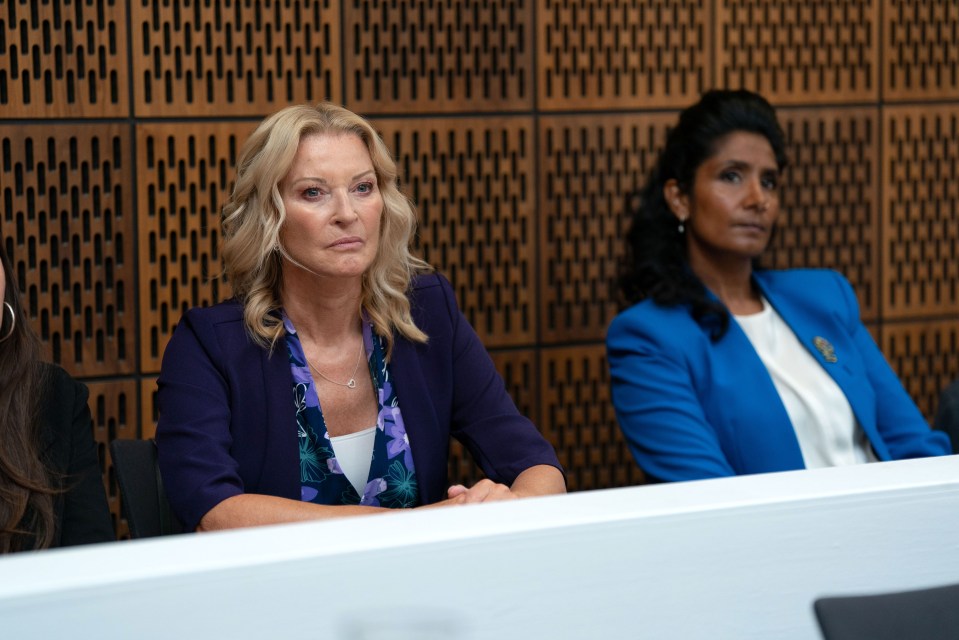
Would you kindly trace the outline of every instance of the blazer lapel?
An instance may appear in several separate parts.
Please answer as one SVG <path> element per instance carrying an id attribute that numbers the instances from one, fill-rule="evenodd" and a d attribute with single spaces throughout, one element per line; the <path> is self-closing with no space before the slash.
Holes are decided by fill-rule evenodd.
<path id="1" fill-rule="evenodd" d="M 831 299 L 827 290 L 822 289 L 823 282 L 810 277 L 807 282 L 793 283 L 788 287 L 772 281 L 776 272 L 759 272 L 754 275 L 764 295 L 795 334 L 800 342 L 840 388 L 848 401 L 858 422 L 862 426 L 881 459 L 888 458 L 884 444 L 873 428 L 876 422 L 874 395 L 854 371 L 862 369 L 856 366 L 859 356 L 846 327 L 838 321 L 835 314 L 822 304 L 813 304 L 803 298 L 809 295 L 808 291 Z"/>
<path id="2" fill-rule="evenodd" d="M 732 317 L 727 334 L 714 344 L 715 356 L 712 364 L 716 369 L 717 383 L 728 388 L 719 390 L 719 395 L 726 399 L 721 409 L 735 434 L 736 454 L 741 457 L 736 467 L 747 473 L 805 468 L 800 446 L 788 414 L 768 371 L 746 334 Z"/>
<path id="3" fill-rule="evenodd" d="M 296 416 L 293 398 L 293 381 L 285 338 L 278 341 L 271 355 L 268 350 L 260 349 L 261 357 L 261 368 L 267 401 L 267 412 L 264 418 L 266 433 L 264 458 L 270 462 L 264 468 L 272 473 L 279 469 L 287 470 L 273 481 L 282 494 L 293 499 L 300 500 L 299 453 L 296 434 Z"/>
<path id="4" fill-rule="evenodd" d="M 389 366 L 408 437 L 413 458 L 421 502 L 427 504 L 444 499 L 447 482 L 447 461 L 449 453 L 449 439 L 448 430 L 442 428 L 430 395 L 430 389 L 416 350 L 430 348 L 429 344 L 417 346 L 397 336 Z"/>

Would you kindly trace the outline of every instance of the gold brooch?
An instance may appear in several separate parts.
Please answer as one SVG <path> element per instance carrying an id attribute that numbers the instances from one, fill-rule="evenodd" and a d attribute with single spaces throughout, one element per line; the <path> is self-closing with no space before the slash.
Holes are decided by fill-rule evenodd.
<path id="1" fill-rule="evenodd" d="M 836 363 L 838 360 L 835 354 L 835 350 L 833 346 L 829 341 L 822 337 L 818 336 L 813 338 L 813 343 L 816 348 L 821 354 L 824 360 L 829 363 Z"/>

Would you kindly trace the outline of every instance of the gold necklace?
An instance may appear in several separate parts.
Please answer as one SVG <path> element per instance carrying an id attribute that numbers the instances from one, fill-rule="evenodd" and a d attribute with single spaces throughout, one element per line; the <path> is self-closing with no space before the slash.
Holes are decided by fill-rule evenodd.
<path id="1" fill-rule="evenodd" d="M 347 387 L 351 389 L 356 389 L 356 382 L 355 377 L 362 359 L 362 356 L 365 351 L 365 347 L 363 339 L 361 338 L 360 350 L 358 354 L 357 361 L 350 379 L 345 383 L 341 383 L 331 379 L 321 373 L 305 355 L 304 356 L 310 368 L 318 375 L 329 382 L 339 386 Z"/>

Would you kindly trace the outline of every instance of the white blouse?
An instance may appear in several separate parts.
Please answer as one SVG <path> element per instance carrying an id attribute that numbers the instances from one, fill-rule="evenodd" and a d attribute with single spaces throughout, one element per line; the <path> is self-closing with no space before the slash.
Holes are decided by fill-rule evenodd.
<path id="1" fill-rule="evenodd" d="M 849 403 L 841 389 L 812 355 L 800 342 L 795 334 L 764 297 L 762 301 L 763 309 L 760 313 L 734 317 L 754 347 L 769 373 L 795 431 L 806 467 L 811 468 L 858 464 L 877 460 L 865 434 L 856 421 Z"/>
<path id="2" fill-rule="evenodd" d="M 370 470 L 377 426 L 375 425 L 364 430 L 350 434 L 330 438 L 335 457 L 340 467 L 361 498 L 364 494 Z"/>

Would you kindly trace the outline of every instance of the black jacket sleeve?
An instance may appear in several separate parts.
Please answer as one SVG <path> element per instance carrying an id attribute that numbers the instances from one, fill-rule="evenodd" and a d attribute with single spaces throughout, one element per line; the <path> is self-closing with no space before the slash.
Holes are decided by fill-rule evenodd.
<path id="1" fill-rule="evenodd" d="M 57 529 L 54 546 L 69 546 L 116 540 L 104 487 L 88 402 L 89 392 L 85 385 L 73 379 L 62 368 L 50 366 L 46 372 L 46 382 L 41 403 L 41 425 L 46 443 L 46 462 L 53 474 L 61 492 L 55 497 L 55 508 Z"/>

